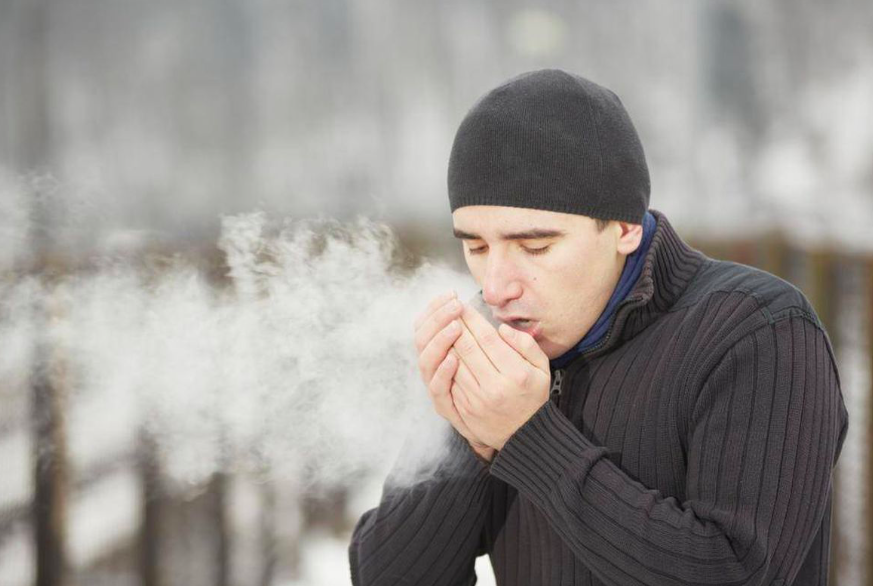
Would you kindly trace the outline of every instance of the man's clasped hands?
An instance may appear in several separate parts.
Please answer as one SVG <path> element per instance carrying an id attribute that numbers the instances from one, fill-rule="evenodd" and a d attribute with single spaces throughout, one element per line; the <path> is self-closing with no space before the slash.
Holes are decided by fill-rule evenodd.
<path id="1" fill-rule="evenodd" d="M 530 335 L 502 323 L 497 330 L 470 305 L 462 303 L 454 291 L 436 297 L 415 321 L 415 345 L 419 355 L 419 369 L 437 413 L 446 419 L 469 442 L 471 447 L 480 457 L 490 461 L 516 431 L 548 401 L 550 381 L 549 359 Z"/>

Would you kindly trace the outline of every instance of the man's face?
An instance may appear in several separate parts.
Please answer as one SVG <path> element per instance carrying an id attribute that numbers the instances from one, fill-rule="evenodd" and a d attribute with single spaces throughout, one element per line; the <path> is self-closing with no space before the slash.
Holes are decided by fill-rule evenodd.
<path id="1" fill-rule="evenodd" d="M 578 343 L 595 322 L 605 307 L 620 277 L 628 247 L 627 242 L 621 243 L 622 227 L 613 221 L 600 233 L 594 219 L 579 215 L 500 206 L 466 206 L 452 212 L 455 236 L 463 239 L 464 256 L 472 276 L 482 289 L 484 298 L 495 317 L 515 328 L 531 333 L 548 358 L 556 358 Z"/>

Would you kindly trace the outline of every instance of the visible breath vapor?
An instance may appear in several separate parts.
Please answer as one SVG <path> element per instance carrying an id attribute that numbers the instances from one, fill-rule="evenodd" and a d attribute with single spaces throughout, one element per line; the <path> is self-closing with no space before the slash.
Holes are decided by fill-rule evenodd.
<path id="1" fill-rule="evenodd" d="M 44 290 L 30 281 L 3 286 L 4 312 L 0 326 L 3 347 L 19 349 L 0 358 L 0 371 L 6 375 L 29 368 L 26 338 L 32 339 L 24 298 L 41 295 L 43 305 L 52 307 L 48 339 L 64 369 L 63 383 L 69 403 L 69 444 L 74 467 L 81 468 L 115 453 L 130 452 L 143 429 L 155 438 L 166 476 L 181 486 L 201 483 L 217 470 L 245 471 L 276 478 L 292 478 L 311 487 L 353 484 L 364 472 L 388 468 L 407 439 L 410 468 L 395 470 L 395 479 L 418 481 L 438 464 L 448 427 L 433 412 L 417 370 L 412 321 L 432 297 L 451 288 L 467 294 L 474 289 L 471 279 L 444 266 L 425 263 L 412 272 L 395 267 L 396 241 L 388 228 L 363 219 L 347 225 L 333 220 L 289 221 L 275 228 L 261 212 L 223 218 L 219 247 L 226 255 L 228 281 L 217 285 L 192 264 L 178 260 L 158 273 L 116 264 L 93 273 L 73 275 Z"/>

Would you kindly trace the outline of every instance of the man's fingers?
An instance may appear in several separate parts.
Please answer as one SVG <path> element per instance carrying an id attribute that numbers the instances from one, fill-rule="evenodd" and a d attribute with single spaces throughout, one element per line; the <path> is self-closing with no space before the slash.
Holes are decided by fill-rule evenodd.
<path id="1" fill-rule="evenodd" d="M 474 391 L 480 387 L 479 383 L 471 371 L 464 363 L 459 361 L 460 362 L 454 376 L 454 381 L 468 391 Z M 451 354 L 456 352 L 453 348 L 448 352 Z"/>
<path id="2" fill-rule="evenodd" d="M 550 373 L 549 359 L 536 342 L 534 338 L 525 332 L 519 331 L 505 324 L 501 324 L 498 331 L 503 339 L 524 358 L 538 369 L 546 373 Z"/>
<path id="3" fill-rule="evenodd" d="M 466 303 L 461 317 L 468 328 L 485 354 L 498 371 L 517 369 L 519 365 L 517 355 L 505 342 L 491 323 L 475 309 Z"/>
<path id="4" fill-rule="evenodd" d="M 420 314 L 416 318 L 414 322 L 414 329 L 417 330 L 428 317 L 436 310 L 452 299 L 457 299 L 457 294 L 453 289 L 440 295 L 430 301 L 426 309 Z"/>
<path id="5" fill-rule="evenodd" d="M 447 356 L 437 369 L 428 387 L 436 411 L 453 425 L 457 428 L 459 417 L 455 410 L 450 390 L 454 384 L 452 378 L 458 365 L 458 361 L 456 357 L 452 356 Z"/>
<path id="6" fill-rule="evenodd" d="M 436 412 L 445 419 L 466 439 L 481 444 L 479 440 L 474 437 L 455 407 L 451 389 L 454 384 L 452 379 L 459 364 L 458 357 L 449 354 L 437 369 L 428 388 Z"/>
<path id="7" fill-rule="evenodd" d="M 415 344 L 416 348 L 420 353 L 430 343 L 431 339 L 449 323 L 460 315 L 462 310 L 462 305 L 457 299 L 449 298 L 446 302 L 439 306 L 422 321 L 415 333 Z"/>
<path id="8" fill-rule="evenodd" d="M 444 360 L 449 349 L 457 339 L 461 332 L 462 327 L 459 321 L 452 321 L 431 338 L 429 342 L 419 356 L 419 368 L 424 381 L 428 385 L 436 370 Z"/>
<path id="9" fill-rule="evenodd" d="M 464 323 L 461 321 L 461 332 L 459 337 L 454 343 L 453 347 L 463 362 L 470 370 L 482 386 L 486 384 L 499 372 L 479 345 L 476 339 Z"/>
<path id="10" fill-rule="evenodd" d="M 455 382 L 451 388 L 451 396 L 453 403 L 453 407 L 463 421 L 473 417 L 473 413 L 480 409 L 478 401 L 474 394 L 468 392 Z"/>
<path id="11" fill-rule="evenodd" d="M 448 395 L 452 385 L 453 378 L 456 372 L 459 363 L 457 358 L 452 355 L 448 355 L 437 368 L 428 387 L 435 400 Z"/>

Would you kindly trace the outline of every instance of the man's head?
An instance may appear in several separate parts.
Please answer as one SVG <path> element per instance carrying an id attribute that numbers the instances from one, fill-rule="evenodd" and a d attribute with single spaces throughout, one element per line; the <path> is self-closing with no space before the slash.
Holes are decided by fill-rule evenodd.
<path id="1" fill-rule="evenodd" d="M 626 255 L 637 249 L 642 237 L 642 226 L 625 222 L 609 221 L 601 231 L 594 219 L 580 215 L 502 206 L 466 206 L 453 212 L 454 234 L 464 240 L 464 256 L 473 278 L 482 289 L 484 300 L 490 306 L 495 317 L 518 329 L 531 333 L 549 358 L 556 358 L 574 346 L 594 324 L 608 301 L 620 277 Z"/>
<path id="2" fill-rule="evenodd" d="M 636 250 L 642 238 L 642 222 L 649 203 L 649 176 L 642 147 L 630 119 L 616 94 L 585 79 L 556 70 L 543 70 L 517 76 L 483 96 L 464 118 L 456 135 L 449 163 L 448 188 L 456 236 L 465 240 L 464 253 L 469 269 L 496 317 L 506 320 L 526 318 L 532 321 L 509 324 L 534 334 L 544 352 L 553 359 L 573 347 L 592 326 L 607 303 L 619 279 L 626 256 Z"/>

